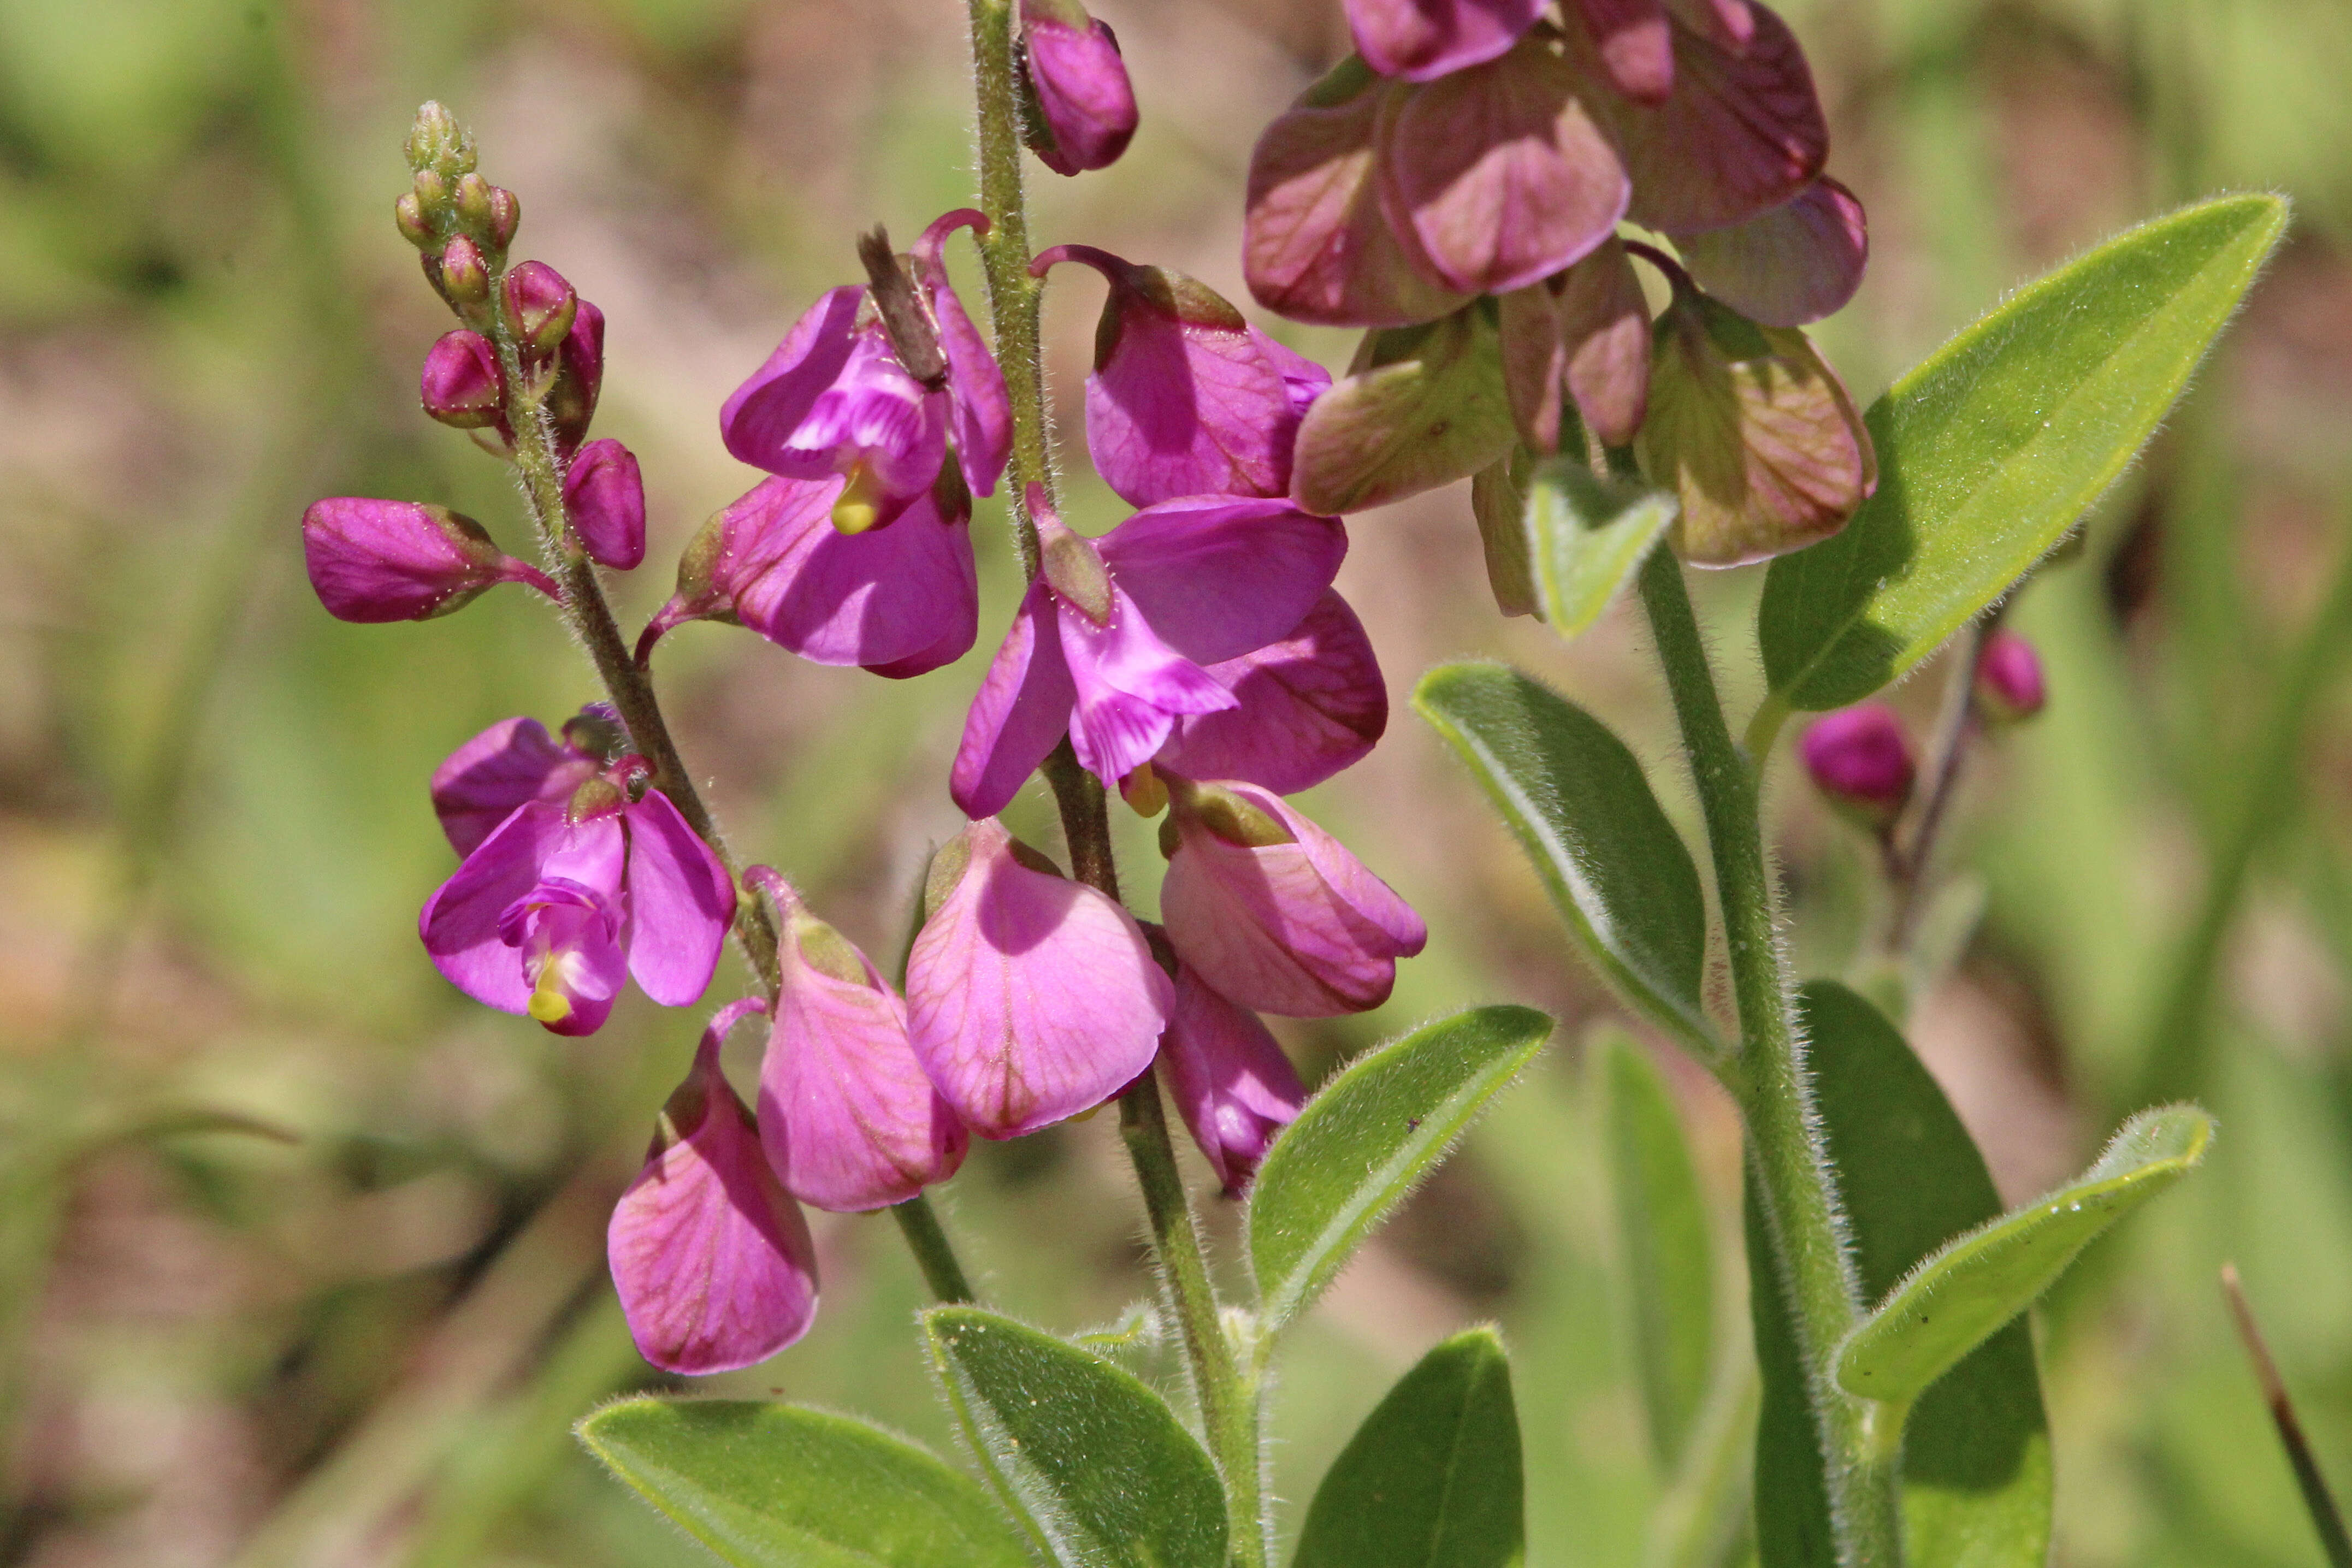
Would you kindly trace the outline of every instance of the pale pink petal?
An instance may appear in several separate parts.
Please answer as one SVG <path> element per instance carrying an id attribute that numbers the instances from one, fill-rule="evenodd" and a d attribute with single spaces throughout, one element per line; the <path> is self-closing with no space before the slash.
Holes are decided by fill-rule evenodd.
<path id="1" fill-rule="evenodd" d="M 1305 512 L 1279 499 L 1205 496 L 1162 503 L 1138 512 L 1095 542 L 1118 587 L 1133 600 L 1160 638 L 1192 662 L 1205 665 L 1237 657 L 1288 634 L 1329 586 L 1347 553 L 1346 528 L 1337 519 Z"/>
<path id="2" fill-rule="evenodd" d="M 1366 62 L 1382 74 L 1416 81 L 1432 79 L 1493 58 L 1507 51 L 1542 13 L 1542 0 L 1347 0 L 1347 12 L 1357 47 Z"/>
<path id="3" fill-rule="evenodd" d="M 1128 595 L 1114 586 L 1109 624 L 1097 627 L 1079 608 L 1056 601 L 1062 649 L 1076 694 L 1069 732 L 1078 762 L 1112 788 L 1126 775 L 1152 758 L 1168 737 L 1176 715 L 1212 712 L 1237 706 L 1237 700 L 1197 664 L 1170 648 Z"/>
<path id="4" fill-rule="evenodd" d="M 972 1130 L 991 1139 L 1017 1136 L 1093 1108 L 1148 1070 L 1173 1005 L 1172 985 L 1153 958 L 1140 928 L 1121 905 L 1090 887 L 1021 864 L 1002 825 L 987 818 L 968 827 L 961 843 L 942 853 L 969 851 L 962 875 L 927 921 L 912 946 L 908 975 L 909 1032 L 914 1050 L 940 1094 Z"/>
<path id="5" fill-rule="evenodd" d="M 736 913 L 736 885 L 713 851 L 696 834 L 666 795 L 652 789 L 625 810 L 629 832 L 628 883 L 633 928 L 629 956 L 631 973 L 652 1000 L 666 1006 L 688 1006 L 698 999 L 709 982 Z"/>
<path id="6" fill-rule="evenodd" d="M 1077 693 L 1064 655 L 1053 598 L 1042 583 L 1032 585 L 974 699 L 951 771 L 950 796 L 970 817 L 988 817 L 1006 805 L 1068 729 Z"/>
<path id="7" fill-rule="evenodd" d="M 1506 293 L 1565 268 L 1609 237 L 1628 206 L 1627 172 L 1579 93 L 1579 78 L 1567 62 L 1539 43 L 1529 43 L 1503 57 L 1423 85 L 1399 105 L 1381 131 L 1380 161 L 1383 205 L 1392 230 L 1413 234 L 1442 283 L 1463 293 Z"/>
<path id="8" fill-rule="evenodd" d="M 1603 445 L 1616 446 L 1629 444 L 1645 418 L 1652 353 L 1652 322 L 1645 297 L 1623 246 L 1613 237 L 1568 272 L 1558 298 L 1567 387 L 1587 427 Z"/>
<path id="9" fill-rule="evenodd" d="M 837 479 L 803 497 L 778 491 L 772 519 L 730 570 L 734 610 L 741 622 L 781 646 L 821 664 L 877 666 L 929 658 L 925 670 L 961 656 L 977 634 L 978 584 L 967 517 L 943 517 L 935 495 L 927 491 L 888 525 L 845 535 L 831 523 L 831 503 L 842 486 Z M 793 483 L 772 480 L 738 507 L 772 487 Z"/>
<path id="10" fill-rule="evenodd" d="M 1611 83 L 1624 96 L 1647 104 L 1662 103 L 1671 93 L 1674 78 L 1673 35 L 1662 0 L 1576 0 L 1574 10 L 1591 34 Z"/>
<path id="11" fill-rule="evenodd" d="M 838 378 L 849 357 L 853 326 L 866 293 L 864 286 L 844 286 L 826 292 L 794 325 L 761 369 L 727 399 L 720 414 L 722 440 L 729 452 L 740 461 L 774 472 L 799 477 L 816 477 L 806 459 L 792 461 L 787 455 L 793 435 L 819 398 Z"/>
<path id="12" fill-rule="evenodd" d="M 499 722 L 459 747 L 434 773 L 430 786 L 432 803 L 450 842 L 461 856 L 468 854 L 517 808 L 533 800 L 564 800 L 596 769 L 593 762 L 555 741 L 537 719 L 519 716 Z"/>
<path id="13" fill-rule="evenodd" d="M 672 1099 L 646 1166 L 617 1204 L 608 1229 L 608 1260 L 633 1339 L 647 1361 L 667 1372 L 703 1376 L 754 1364 L 780 1352 L 807 1332 L 817 1305 L 816 1260 L 806 1221 L 768 1168 L 750 1116 L 719 1067 L 719 1044 L 726 1028 L 757 1001 L 729 1008 L 706 1033 L 689 1079 Z"/>
<path id="14" fill-rule="evenodd" d="M 519 808 L 473 849 L 455 874 L 434 893 L 419 914 L 419 936 L 436 967 L 451 983 L 475 999 L 501 1011 L 523 1013 L 531 989 L 517 951 L 503 939 L 499 926 L 504 911 L 540 883 L 541 867 L 571 831 L 563 802 L 537 800 Z"/>
<path id="15" fill-rule="evenodd" d="M 1824 175 L 1790 202 L 1746 223 L 1675 238 L 1685 264 L 1701 287 L 1744 315 L 1767 326 L 1797 327 L 1825 318 L 1843 308 L 1860 287 L 1869 255 L 1866 217 L 1861 203 L 1840 183 Z"/>
<path id="16" fill-rule="evenodd" d="M 1238 698 L 1237 709 L 1180 716 L 1156 760 L 1187 778 L 1242 779 L 1284 796 L 1312 788 L 1366 756 L 1383 733 L 1389 712 L 1388 694 L 1371 644 L 1356 615 L 1336 591 L 1327 591 L 1292 634 L 1252 653 L 1208 666 L 1206 673 Z"/>
<path id="17" fill-rule="evenodd" d="M 1242 1195 L 1276 1132 L 1296 1119 L 1307 1094 L 1294 1066 L 1258 1017 L 1213 991 L 1189 965 L 1178 965 L 1173 1009 L 1158 1060 L 1160 1072 L 1190 1132 L 1229 1197 Z"/>

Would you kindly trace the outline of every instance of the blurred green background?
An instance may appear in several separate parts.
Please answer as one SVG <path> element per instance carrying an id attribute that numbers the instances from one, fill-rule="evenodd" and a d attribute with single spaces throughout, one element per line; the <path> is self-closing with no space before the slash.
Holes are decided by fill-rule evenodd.
<path id="1" fill-rule="evenodd" d="M 414 911 L 451 864 L 424 782 L 446 750 L 510 712 L 557 719 L 596 693 L 549 612 L 512 592 L 421 627 L 333 622 L 303 585 L 296 519 L 322 493 L 444 500 L 520 547 L 520 508 L 497 464 L 415 413 L 415 368 L 446 321 L 389 219 L 414 105 L 439 97 L 479 133 L 485 172 L 522 197 L 522 241 L 607 311 L 610 367 L 599 427 L 641 454 L 655 510 L 650 562 L 615 592 L 642 619 L 692 528 L 753 481 L 717 444 L 716 409 L 819 288 L 854 277 L 853 233 L 878 219 L 904 237 L 971 189 L 955 0 L 86 0 L 0 4 L 0 1563 L 156 1568 L 690 1563 L 695 1549 L 573 1451 L 567 1425 L 604 1396 L 662 1382 L 633 1353 L 604 1275 L 603 1225 L 699 1023 L 633 999 L 599 1037 L 572 1043 L 464 1002 L 425 961 Z M 2126 223 L 2218 188 L 2282 188 L 2299 202 L 2297 234 L 2156 448 L 2014 612 L 2051 666 L 2050 712 L 1972 757 L 1948 864 L 1982 873 L 1989 914 L 1913 1032 L 2014 1201 L 2080 1166 L 2123 1112 L 2155 1096 L 2201 1096 L 2222 1124 L 2206 1171 L 2101 1248 L 2039 1317 L 2059 1467 L 2058 1561 L 2072 1565 L 2319 1561 L 2212 1281 L 2237 1260 L 2326 1459 L 2352 1474 L 2352 687 L 2336 678 L 2352 443 L 2352 14 L 2336 0 L 1811 0 L 1794 8 L 1837 133 L 1832 166 L 1869 204 L 1876 254 L 1860 298 L 1820 334 L 1863 398 L 2016 283 Z M 1389 743 L 1307 802 L 1428 915 L 1435 936 L 1381 1013 L 1287 1033 L 1307 1073 L 1435 1011 L 1506 997 L 1557 1011 L 1561 1040 L 1298 1333 L 1278 1396 L 1276 1485 L 1289 1512 L 1388 1381 L 1451 1328 L 1494 1319 L 1515 1347 L 1537 1564 L 1633 1564 L 1654 1499 L 1579 1038 L 1610 1006 L 1568 950 L 1530 873 L 1401 697 L 1431 662 L 1493 652 L 1541 670 L 1628 735 L 1692 823 L 1643 637 L 1622 607 L 1575 647 L 1492 612 L 1464 486 L 1359 518 L 1342 585 L 1370 623 L 1400 705 Z M 666 643 L 658 668 L 683 746 L 743 851 L 785 868 L 852 936 L 893 955 L 925 854 L 958 823 L 943 783 L 962 710 L 1015 588 L 997 506 L 982 504 L 983 644 L 965 664 L 908 685 L 803 664 L 740 632 L 694 627 Z M 1081 239 L 1194 273 L 1237 299 L 1240 184 L 1255 130 L 1347 45 L 1338 0 L 1101 0 L 1136 76 L 1144 129 L 1111 172 L 1035 185 L 1037 243 Z M 1148 1292 L 1136 1209 L 1107 1118 L 976 1151 L 940 1204 L 995 1301 L 1060 1330 L 1109 1322 Z M 824 1314 L 803 1345 L 716 1386 L 861 1410 L 946 1448 L 908 1332 L 920 1288 L 886 1219 L 823 1217 Z M 1803 970 L 1837 972 L 1869 896 L 1862 848 L 1792 787 L 1784 759 L 1772 798 Z M 1048 308 L 1051 365 L 1070 461 L 1098 285 L 1065 272 Z M 1670 1061 L 1730 1249 L 1738 1158 L 1728 1109 L 1697 1074 Z M 1702 583 L 1731 690 L 1753 694 L 1752 571 Z M 1150 907 L 1150 826 L 1123 817 L 1125 863 Z M 1081 476 L 1072 513 L 1099 529 L 1117 504 Z M 1941 684 L 1934 669 L 1895 698 L 1923 726 Z M 1014 826 L 1053 847 L 1050 811 L 1028 797 Z M 1277 329 L 1337 365 L 1345 336 Z"/>

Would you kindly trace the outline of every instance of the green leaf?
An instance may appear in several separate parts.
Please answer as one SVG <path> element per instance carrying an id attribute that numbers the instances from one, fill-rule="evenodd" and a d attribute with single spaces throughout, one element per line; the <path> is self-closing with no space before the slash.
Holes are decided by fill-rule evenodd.
<path id="1" fill-rule="evenodd" d="M 2019 292 L 1901 379 L 1865 415 L 1882 465 L 1878 490 L 1840 534 L 1772 563 L 1759 609 L 1759 635 L 1770 689 L 1767 712 L 1836 707 L 1860 699 L 1901 674 L 2019 580 L 2123 471 L 2171 404 L 2279 240 L 2288 215 L 2283 198 L 2243 194 L 2189 207 L 2130 231 Z"/>
<path id="2" fill-rule="evenodd" d="M 1948 1239 L 2000 1214 L 2000 1204 L 1980 1156 L 1938 1088 L 1899 1034 L 1874 1008 L 1843 987 L 1820 980 L 1804 986 L 1799 999 L 1817 1105 L 1852 1233 L 1862 1289 L 1875 1300 Z M 1919 1399 L 1905 1429 L 1903 1468 L 1907 1568 L 2039 1568 L 2049 1553 L 2052 1483 L 2050 1447 L 2029 1327 L 2021 1320 L 1993 1334 Z M 1816 1426 L 1808 1407 L 1805 1378 L 1752 1178 L 1748 1210 L 1751 1309 L 1765 1389 L 1757 1437 L 1757 1537 L 1762 1568 L 1821 1568 L 1833 1562 Z"/>
<path id="3" fill-rule="evenodd" d="M 1040 1556 L 1072 1568 L 1223 1568 L 1229 1535 L 1223 1490 L 1210 1458 L 1160 1396 L 1137 1378 L 1097 1355 L 1002 1316 L 971 1307 L 938 1307 L 922 1317 L 932 1365 L 953 1416 L 1003 1506 L 1025 1525 Z"/>
<path id="4" fill-rule="evenodd" d="M 1482 299 L 1434 322 L 1368 333 L 1351 371 L 1318 398 L 1300 425 L 1294 452 L 1292 495 L 1308 510 L 1336 515 L 1378 506 L 1474 475 L 1507 453 L 1516 438 L 1503 383 L 1494 305 Z"/>
<path id="5" fill-rule="evenodd" d="M 1633 1337 L 1652 1441 L 1662 1474 L 1678 1470 L 1707 1389 L 1714 1361 L 1712 1245 L 1704 1201 L 1675 1103 L 1664 1077 L 1641 1046 L 1613 1030 L 1598 1052 L 1605 1086 L 1603 1116 L 1621 1253 L 1633 1305 Z"/>
<path id="6" fill-rule="evenodd" d="M 929 1455 L 854 1418 L 785 1404 L 643 1398 L 608 1405 L 576 1427 L 582 1442 L 620 1478 L 725 1562 L 749 1568 L 1019 1568 L 1029 1559 L 980 1486 Z"/>
<path id="7" fill-rule="evenodd" d="M 1910 1272 L 1847 1342 L 1839 1357 L 1838 1380 L 1849 1392 L 1885 1400 L 1908 1400 L 1930 1386 L 1959 1359 L 2028 1307 L 2099 1234 L 2199 1165 L 2211 1136 L 2211 1121 L 2200 1108 L 2183 1105 L 2146 1111 L 2126 1123 L 2099 1159 L 2075 1183 L 1948 1243 Z"/>
<path id="8" fill-rule="evenodd" d="M 1324 1086 L 1273 1143 L 1258 1172 L 1246 1208 L 1247 1245 L 1269 1332 L 1288 1322 L 1322 1292 L 1359 1245 L 1435 1164 L 1486 1103 L 1531 1060 L 1551 1032 L 1552 1019 L 1527 1008 L 1499 1005 L 1475 1009 L 1425 1026 L 1398 1041 L 1359 1057 Z"/>
<path id="9" fill-rule="evenodd" d="M 1365 1420 L 1323 1479 L 1307 1514 L 1293 1568 L 1515 1568 L 1524 1558 L 1524 1505 L 1520 1436 L 1505 1351 L 1492 1330 L 1475 1328 L 1440 1343 L 1396 1385 Z"/>
<path id="10" fill-rule="evenodd" d="M 1705 897 L 1687 846 L 1657 804 L 1638 759 L 1605 726 L 1532 678 L 1498 664 L 1464 664 L 1439 667 L 1423 677 L 1413 705 L 1464 758 L 1528 853 L 1570 931 L 1600 970 L 1645 1014 L 1709 1057 L 1718 1049 L 1701 998 L 1706 937 Z"/>
<path id="11" fill-rule="evenodd" d="M 1597 476 L 1588 466 L 1568 459 L 1553 459 L 1536 473 L 1524 518 L 1535 587 L 1543 616 L 1561 636 L 1575 636 L 1594 623 L 1678 515 L 1679 502 L 1668 493 Z"/>

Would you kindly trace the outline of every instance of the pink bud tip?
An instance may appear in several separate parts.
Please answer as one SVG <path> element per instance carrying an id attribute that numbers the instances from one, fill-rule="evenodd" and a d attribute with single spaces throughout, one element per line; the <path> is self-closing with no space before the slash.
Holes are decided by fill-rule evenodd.
<path id="1" fill-rule="evenodd" d="M 507 274 L 502 286 L 509 321 L 516 334 L 527 346 L 541 353 L 553 351 L 572 329 L 578 305 L 577 296 L 566 280 L 548 265 L 533 260 L 521 263 Z"/>
<path id="2" fill-rule="evenodd" d="M 1138 125 L 1138 108 L 1116 38 L 1106 25 L 1087 16 L 1081 6 L 1047 0 L 1025 0 L 1021 8 L 1027 67 L 1046 135 L 1031 143 L 1042 162 L 1065 176 L 1107 167 L 1123 153 Z"/>
<path id="3" fill-rule="evenodd" d="M 1813 782 L 1832 804 L 1870 828 L 1881 830 L 1894 822 L 1909 799 L 1916 771 L 1908 738 L 1893 709 L 1874 702 L 1827 715 L 1809 725 L 1800 742 L 1801 757 Z"/>
<path id="4" fill-rule="evenodd" d="M 646 547 L 646 498 L 636 457 L 617 440 L 607 438 L 591 442 L 580 449 L 566 476 L 562 491 L 572 523 L 589 556 L 601 564 L 619 570 L 632 570 L 643 561 Z"/>
<path id="5" fill-rule="evenodd" d="M 1981 708 L 1995 719 L 2015 723 L 2036 716 L 2045 705 L 2047 696 L 2043 672 L 2038 653 L 2029 640 L 2013 631 L 1996 631 L 1984 646 L 1976 673 L 1973 691 Z"/>

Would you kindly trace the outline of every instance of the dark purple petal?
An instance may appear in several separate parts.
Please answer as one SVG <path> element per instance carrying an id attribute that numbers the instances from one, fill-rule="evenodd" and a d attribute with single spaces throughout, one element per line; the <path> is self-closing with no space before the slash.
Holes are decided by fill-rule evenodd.
<path id="1" fill-rule="evenodd" d="M 845 286 L 828 291 L 799 319 L 764 364 L 727 399 L 720 414 L 722 440 L 728 451 L 740 461 L 771 472 L 800 477 L 814 477 L 806 458 L 787 455 L 792 439 L 820 397 L 839 377 L 849 357 L 853 327 L 866 289 L 862 286 Z"/>
<path id="2" fill-rule="evenodd" d="M 642 562 L 646 547 L 646 500 L 639 465 L 633 453 L 616 440 L 608 438 L 586 443 L 573 458 L 562 486 L 567 512 L 587 554 L 600 564 L 617 570 L 632 570 Z"/>
<path id="3" fill-rule="evenodd" d="M 1190 661 L 1205 665 L 1241 656 L 1289 634 L 1330 584 L 1347 553 L 1345 525 L 1271 498 L 1203 496 L 1167 502 L 1139 511 L 1096 542 L 1118 588 L 1133 600 L 1160 638 Z"/>
<path id="4" fill-rule="evenodd" d="M 901 666 L 910 674 L 950 662 L 970 649 L 977 631 L 977 578 L 967 517 L 944 518 L 932 493 L 925 492 L 888 526 L 845 535 L 831 521 L 842 480 L 820 483 L 771 480 L 737 502 L 742 519 L 729 555 L 728 585 L 736 615 L 743 624 L 800 656 L 830 665 Z"/>
<path id="5" fill-rule="evenodd" d="M 650 998 L 664 1006 L 687 1007 L 698 999 L 709 982 L 736 913 L 737 894 L 733 880 L 710 847 L 693 831 L 667 796 L 655 789 L 625 809 L 628 830 L 628 891 L 634 930 L 629 954 L 629 970 Z"/>
<path id="6" fill-rule="evenodd" d="M 1384 124 L 1379 144 L 1382 202 L 1392 230 L 1414 234 L 1438 281 L 1465 294 L 1508 292 L 1563 269 L 1609 237 L 1627 208 L 1627 172 L 1579 92 L 1579 78 L 1569 64 L 1540 41 L 1530 41 L 1498 59 L 1452 74 L 1412 91 Z"/>
<path id="7" fill-rule="evenodd" d="M 1507 51 L 1528 29 L 1543 9 L 1542 0 L 1346 0 L 1347 13 L 1357 47 L 1366 62 L 1382 74 L 1417 81 L 1429 80 L 1489 60 Z"/>
<path id="8" fill-rule="evenodd" d="M 981 497 L 992 496 L 1009 458 L 1013 435 L 1010 403 L 1003 371 L 950 286 L 940 254 L 946 236 L 963 225 L 984 236 L 989 224 L 984 214 L 967 207 L 945 214 L 924 231 L 913 251 L 947 361 L 952 405 L 951 424 L 961 471 L 971 491 Z"/>
<path id="9" fill-rule="evenodd" d="M 499 932 L 502 915 L 541 883 L 541 867 L 572 831 L 562 801 L 538 801 L 519 808 L 470 852 L 456 873 L 435 892 L 419 913 L 419 935 L 435 965 L 454 986 L 485 1005 L 517 1015 L 525 1012 L 531 988 L 518 954 Z"/>
<path id="10" fill-rule="evenodd" d="M 1370 641 L 1356 615 L 1336 591 L 1327 591 L 1291 635 L 1251 653 L 1208 666 L 1206 674 L 1234 694 L 1241 705 L 1235 709 L 1180 716 L 1156 760 L 1187 778 L 1240 779 L 1285 796 L 1314 787 L 1366 756 L 1384 732 L 1389 712 L 1388 694 Z"/>
<path id="11" fill-rule="evenodd" d="M 1087 16 L 1082 6 L 1051 0 L 1022 0 L 1021 17 L 1028 70 L 1052 146 L 1033 148 L 1048 166 L 1065 176 L 1108 167 L 1123 153 L 1138 125 L 1138 108 L 1118 45 L 1108 26 Z"/>
<path id="12" fill-rule="evenodd" d="M 1297 1117 L 1307 1096 L 1296 1070 L 1260 1019 L 1218 994 L 1189 966 L 1179 963 L 1173 1009 L 1158 1059 L 1158 1068 L 1183 1120 L 1228 1196 L 1241 1197 L 1276 1134 Z"/>
<path id="13" fill-rule="evenodd" d="M 1693 278 L 1708 292 L 1751 319 L 1770 327 L 1799 327 L 1833 314 L 1849 301 L 1861 284 L 1869 255 L 1866 216 L 1860 202 L 1840 183 L 1824 175 L 1790 201 L 1745 223 L 1675 238 Z"/>
<path id="14" fill-rule="evenodd" d="M 432 776 L 430 789 L 435 810 L 455 851 L 467 856 L 517 808 L 534 800 L 568 800 L 576 788 L 597 771 L 594 761 L 556 742 L 537 719 L 519 716 L 503 720 L 471 738 L 450 755 Z"/>
<path id="15" fill-rule="evenodd" d="M 971 705 L 951 773 L 951 797 L 969 817 L 989 818 L 1009 802 L 1068 729 L 1077 692 L 1063 652 L 1055 601 L 1043 583 L 1031 586 Z"/>

